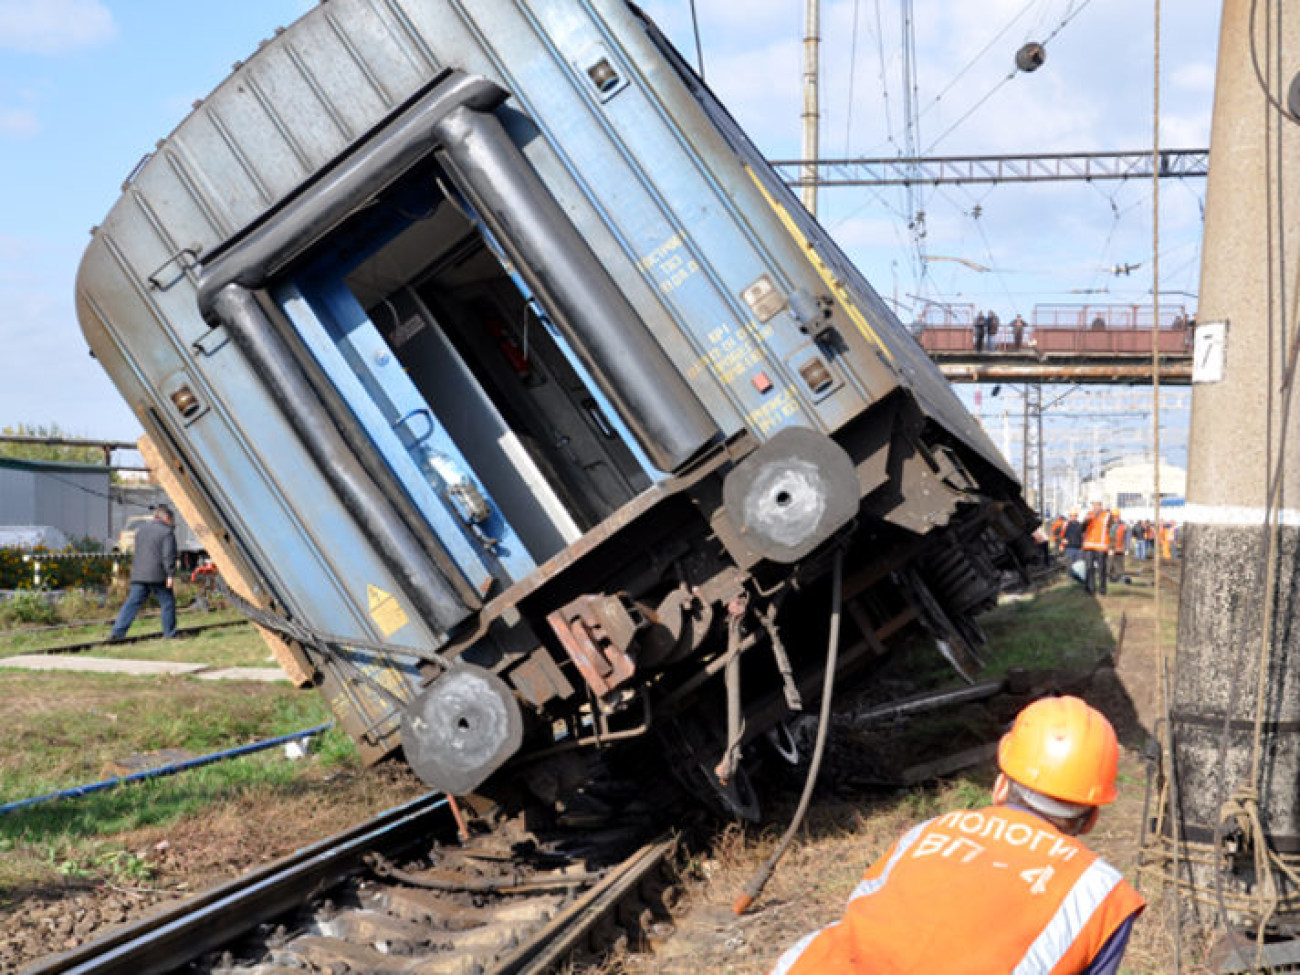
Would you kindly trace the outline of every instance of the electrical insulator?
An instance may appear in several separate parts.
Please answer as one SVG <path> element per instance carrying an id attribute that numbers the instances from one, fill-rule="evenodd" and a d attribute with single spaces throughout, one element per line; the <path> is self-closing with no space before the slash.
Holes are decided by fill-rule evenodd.
<path id="1" fill-rule="evenodd" d="M 1027 42 L 1017 52 L 1015 60 L 1018 69 L 1027 73 L 1035 71 L 1045 62 L 1046 54 L 1044 46 L 1037 42 Z"/>

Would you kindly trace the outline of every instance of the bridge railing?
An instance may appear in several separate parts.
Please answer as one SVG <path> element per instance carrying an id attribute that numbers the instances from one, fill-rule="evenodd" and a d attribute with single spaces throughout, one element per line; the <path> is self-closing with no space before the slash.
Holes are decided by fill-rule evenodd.
<path id="1" fill-rule="evenodd" d="M 1063 354 L 1140 356 L 1151 354 L 1154 339 L 1162 356 L 1190 353 L 1193 332 L 1186 309 L 1183 305 L 1161 306 L 1158 328 L 1152 328 L 1155 321 L 1154 309 L 1148 305 L 1079 305 L 1037 305 L 1017 345 L 1010 321 L 1002 320 L 994 336 L 985 336 L 983 352 L 989 354 L 1023 351 L 1059 355 Z M 974 353 L 976 349 L 973 306 L 963 305 L 930 306 L 911 328 L 927 353 L 951 354 Z"/>

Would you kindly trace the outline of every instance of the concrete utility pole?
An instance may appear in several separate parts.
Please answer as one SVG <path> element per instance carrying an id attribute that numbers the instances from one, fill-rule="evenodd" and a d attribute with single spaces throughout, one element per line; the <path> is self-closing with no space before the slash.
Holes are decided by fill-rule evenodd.
<path id="1" fill-rule="evenodd" d="M 820 34 L 820 0 L 805 0 L 804 70 L 803 75 L 803 131 L 802 154 L 805 161 L 801 176 L 803 184 L 801 199 L 809 213 L 816 217 L 817 209 L 817 162 L 819 154 L 819 56 Z"/>
<path id="2" fill-rule="evenodd" d="M 1173 866 L 1184 885 L 1190 880 L 1198 922 L 1214 924 L 1224 904 L 1233 925 L 1294 935 L 1300 928 L 1300 892 L 1278 866 L 1300 864 L 1300 564 L 1300 397 L 1293 396 L 1297 339 L 1296 304 L 1300 261 L 1300 127 L 1287 100 L 1300 62 L 1300 3 L 1257 0 L 1251 37 L 1252 0 L 1225 0 L 1214 109 L 1193 388 L 1184 570 L 1179 611 L 1179 632 L 1169 716 L 1173 764 L 1165 840 L 1184 861 Z M 1262 899 L 1273 882 L 1281 899 L 1273 910 Z"/>

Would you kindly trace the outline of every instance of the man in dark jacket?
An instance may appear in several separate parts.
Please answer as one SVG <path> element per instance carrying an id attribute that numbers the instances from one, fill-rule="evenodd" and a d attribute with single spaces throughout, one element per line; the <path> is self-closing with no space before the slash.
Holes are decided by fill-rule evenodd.
<path id="1" fill-rule="evenodd" d="M 1084 528 L 1078 517 L 1078 508 L 1070 510 L 1068 520 L 1063 529 L 1063 536 L 1065 548 L 1066 572 L 1071 572 L 1074 563 L 1082 557 L 1082 552 L 1084 536 Z"/>
<path id="2" fill-rule="evenodd" d="M 161 504 L 154 509 L 154 519 L 140 528 L 135 537 L 129 594 L 118 615 L 110 634 L 110 641 L 122 640 L 149 593 L 155 595 L 161 608 L 163 635 L 172 639 L 176 634 L 176 619 L 173 583 L 177 560 L 177 546 L 173 527 L 174 517 L 169 506 Z"/>

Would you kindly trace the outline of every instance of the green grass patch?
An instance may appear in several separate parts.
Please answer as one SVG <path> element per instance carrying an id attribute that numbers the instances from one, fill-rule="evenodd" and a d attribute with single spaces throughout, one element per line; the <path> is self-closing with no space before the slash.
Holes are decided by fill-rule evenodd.
<path id="1" fill-rule="evenodd" d="M 0 719 L 8 730 L 8 746 L 0 756 L 0 801 L 11 801 L 105 778 L 105 764 L 138 753 L 173 747 L 202 755 L 327 722 L 331 718 L 323 698 L 315 691 L 301 691 L 282 685 L 208 683 L 184 678 L 138 678 L 115 675 L 50 673 L 7 673 L 2 677 L 4 692 L 0 697 Z"/>
<path id="2" fill-rule="evenodd" d="M 257 630 L 250 624 L 210 630 L 177 640 L 162 640 L 94 648 L 94 656 L 121 659 L 171 661 L 186 663 L 203 663 L 218 667 L 244 667 L 273 668 L 278 666 Z"/>
<path id="3" fill-rule="evenodd" d="M 111 628 L 111 622 L 99 622 L 64 629 L 44 630 L 29 628 L 8 629 L 0 633 L 0 657 L 39 652 L 49 648 L 107 639 Z M 178 627 L 197 626 L 209 623 L 239 620 L 243 618 L 236 610 L 226 609 L 207 613 L 182 609 L 178 613 Z M 158 616 L 136 619 L 129 632 L 130 636 L 161 634 L 161 621 Z M 109 647 L 93 651 L 98 655 L 108 655 Z M 120 655 L 126 647 L 114 647 L 114 655 Z"/>
<path id="4" fill-rule="evenodd" d="M 908 821 L 918 822 L 938 816 L 951 811 L 979 809 L 992 804 L 991 786 L 981 778 L 978 773 L 968 773 L 943 782 L 935 786 L 924 786 L 913 789 L 897 800 L 897 807 L 903 809 Z"/>
<path id="5" fill-rule="evenodd" d="M 1032 598 L 1002 605 L 979 619 L 989 641 L 980 653 L 988 663 L 984 676 L 998 678 L 1013 669 L 1089 668 L 1105 658 L 1114 647 L 1114 639 L 1099 603 L 1079 586 L 1067 582 L 1034 594 Z"/>
<path id="6" fill-rule="evenodd" d="M 49 883 L 58 880 L 96 880 L 128 886 L 149 884 L 153 868 L 139 854 L 123 846 L 122 838 L 142 829 L 166 826 L 198 816 L 217 806 L 243 800 L 271 804 L 322 788 L 322 770 L 359 764 L 355 747 L 345 734 L 334 728 L 318 737 L 313 759 L 292 762 L 277 748 L 164 777 L 126 785 L 82 797 L 54 800 L 0 816 L 0 907 L 25 885 Z"/>

